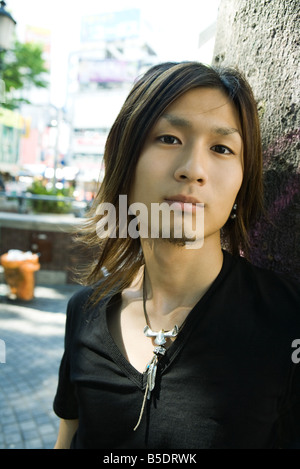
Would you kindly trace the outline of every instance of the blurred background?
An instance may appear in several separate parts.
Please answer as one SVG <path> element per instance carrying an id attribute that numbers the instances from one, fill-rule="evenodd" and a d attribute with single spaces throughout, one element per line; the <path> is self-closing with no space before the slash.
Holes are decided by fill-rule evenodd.
<path id="1" fill-rule="evenodd" d="M 0 202 L 0 211 L 72 213 L 82 215 L 85 206 L 91 199 L 103 176 L 102 158 L 107 134 L 134 80 L 149 67 L 161 61 L 197 60 L 211 64 L 215 38 L 219 0 L 188 0 L 184 2 L 131 0 L 101 2 L 93 0 L 54 0 L 50 2 L 42 2 L 38 0 L 7 0 L 3 7 L 16 22 L 9 45 L 0 45 L 0 70 L 2 81 L 2 104 L 0 108 L 0 160 L 1 188 L 7 195 Z M 66 196 L 75 199 L 75 203 L 63 204 L 43 196 Z"/>
<path id="2" fill-rule="evenodd" d="M 104 2 L 93 0 L 54 0 L 47 2 L 36 0 L 9 0 L 0 2 L 0 243 L 0 280 L 7 282 L 9 265 L 2 256 L 10 251 L 30 252 L 40 257 L 35 278 L 39 284 L 64 284 L 73 282 L 71 271 L 80 261 L 79 255 L 72 244 L 70 233 L 85 215 L 98 189 L 104 174 L 103 155 L 107 135 L 129 91 L 137 77 L 155 64 L 164 61 L 198 60 L 207 63 L 212 63 L 217 26 L 217 19 L 220 0 L 188 0 L 184 3 L 171 1 L 115 0 Z M 19 252 L 13 252 L 7 260 L 13 262 L 22 260 Z"/>

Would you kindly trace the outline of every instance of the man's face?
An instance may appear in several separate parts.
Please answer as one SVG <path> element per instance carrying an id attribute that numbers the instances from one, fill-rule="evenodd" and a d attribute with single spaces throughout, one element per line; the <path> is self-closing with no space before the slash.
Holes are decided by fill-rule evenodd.
<path id="1" fill-rule="evenodd" d="M 182 218 L 182 212 L 195 219 L 197 213 L 195 202 L 204 204 L 204 239 L 213 236 L 220 237 L 220 230 L 225 224 L 230 214 L 243 179 L 243 144 L 241 136 L 239 119 L 236 109 L 224 93 L 216 89 L 206 88 L 196 88 L 187 92 L 168 107 L 149 133 L 137 164 L 133 185 L 129 199 L 129 203 L 138 202 L 147 205 L 149 215 L 151 211 L 151 204 L 171 203 L 176 202 Z"/>

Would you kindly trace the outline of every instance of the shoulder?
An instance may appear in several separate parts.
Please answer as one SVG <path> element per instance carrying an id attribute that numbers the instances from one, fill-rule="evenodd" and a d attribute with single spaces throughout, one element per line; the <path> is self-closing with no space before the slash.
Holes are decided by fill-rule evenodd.
<path id="1" fill-rule="evenodd" d="M 66 311 L 66 330 L 67 334 L 81 326 L 83 319 L 91 316 L 92 312 L 92 308 L 89 304 L 89 301 L 92 295 L 93 291 L 92 287 L 79 287 L 78 291 L 75 292 L 68 301 Z"/>
<path id="2" fill-rule="evenodd" d="M 73 323 L 81 323 L 82 321 L 86 322 L 99 317 L 100 313 L 105 309 L 108 302 L 114 294 L 108 295 L 100 301 L 97 301 L 97 299 L 94 295 L 96 286 L 87 286 L 85 287 L 79 287 L 78 291 L 72 295 L 68 302 L 67 307 L 67 321 L 69 324 Z"/>
<path id="3" fill-rule="evenodd" d="M 234 258 L 233 269 L 236 286 L 239 290 L 242 297 L 246 301 L 252 298 L 253 303 L 256 303 L 259 310 L 271 311 L 275 314 L 277 312 L 287 317 L 291 315 L 300 323 L 300 286 L 297 281 L 290 279 L 283 275 L 267 269 L 260 267 L 254 265 L 244 258 L 239 257 Z"/>
<path id="4" fill-rule="evenodd" d="M 94 329 L 97 329 L 105 323 L 107 305 L 113 295 L 113 294 L 107 296 L 100 301 L 94 301 L 95 286 L 87 286 L 85 287 L 79 287 L 78 291 L 72 295 L 68 302 L 66 312 L 65 339 L 69 347 L 83 341 L 90 340 L 94 333 Z"/>
<path id="5" fill-rule="evenodd" d="M 254 265 L 244 258 L 240 257 L 236 260 L 239 271 L 243 273 L 248 280 L 251 280 L 251 284 L 258 289 L 262 293 L 269 293 L 273 292 L 273 294 L 287 295 L 289 297 L 294 297 L 294 299 L 300 301 L 300 284 L 295 280 L 289 278 L 280 273 L 276 272 L 260 267 Z"/>
<path id="6" fill-rule="evenodd" d="M 271 351 L 274 355 L 286 357 L 287 363 L 291 362 L 290 358 L 292 352 L 291 345 L 295 339 L 299 339 L 300 323 L 300 289 L 298 283 L 278 273 L 254 265 L 244 258 L 229 256 L 229 269 L 223 289 L 222 301 L 238 325 L 238 330 L 243 330 L 244 336 L 251 335 L 254 330 L 257 337 L 261 337 L 261 343 Z"/>
<path id="7" fill-rule="evenodd" d="M 72 295 L 68 302 L 68 311 L 72 310 L 76 310 L 80 309 L 81 310 L 86 307 L 93 293 L 93 288 L 89 286 L 85 287 L 80 287 L 79 290 Z"/>

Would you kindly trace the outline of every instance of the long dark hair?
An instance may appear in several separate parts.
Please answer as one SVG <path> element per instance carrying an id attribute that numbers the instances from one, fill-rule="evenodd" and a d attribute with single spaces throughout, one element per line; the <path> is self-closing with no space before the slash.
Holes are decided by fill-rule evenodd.
<path id="1" fill-rule="evenodd" d="M 120 194 L 129 195 L 135 173 L 135 169 L 147 135 L 164 110 L 175 100 L 187 91 L 197 87 L 204 87 L 218 89 L 225 93 L 237 109 L 241 126 L 243 143 L 244 171 L 242 184 L 237 197 L 237 215 L 234 220 L 229 218 L 222 230 L 222 238 L 223 246 L 234 255 L 242 254 L 247 257 L 249 247 L 248 232 L 250 226 L 262 209 L 262 156 L 260 130 L 256 104 L 251 88 L 241 73 L 234 69 L 213 67 L 196 62 L 173 63 L 169 62 L 154 66 L 136 81 L 112 127 L 108 136 L 104 153 L 105 175 L 88 218 L 79 236 L 80 240 L 94 252 L 94 261 L 81 272 L 81 278 L 85 284 L 96 285 L 102 279 L 100 288 L 95 287 L 95 297 L 97 301 L 113 289 L 120 291 L 130 285 L 144 261 L 139 238 L 123 237 L 100 239 L 95 229 L 100 219 L 96 212 L 99 204 L 109 202 L 115 206 L 117 216 L 116 223 L 118 231 L 118 207 Z M 103 275 L 104 268 L 109 274 Z"/>

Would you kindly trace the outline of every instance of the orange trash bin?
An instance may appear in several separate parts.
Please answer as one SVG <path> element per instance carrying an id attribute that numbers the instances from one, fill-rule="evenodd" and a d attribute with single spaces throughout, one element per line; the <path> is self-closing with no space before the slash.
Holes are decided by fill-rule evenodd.
<path id="1" fill-rule="evenodd" d="M 4 274 L 5 280 L 10 289 L 10 296 L 19 298 L 26 301 L 31 300 L 34 296 L 34 292 L 35 282 L 34 273 L 40 269 L 39 256 L 30 252 L 24 252 L 16 250 L 12 250 L 1 256 L 0 261 L 4 269 Z"/>

